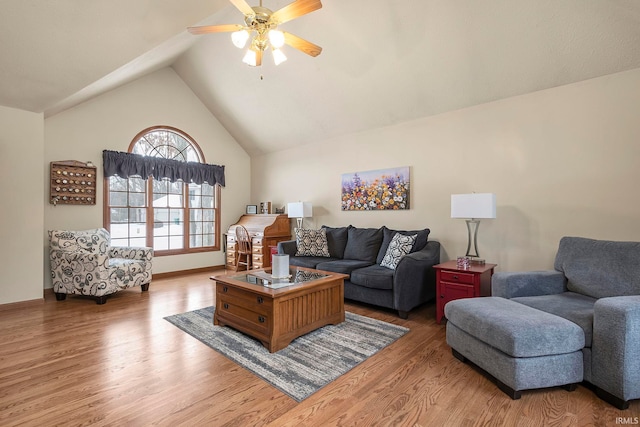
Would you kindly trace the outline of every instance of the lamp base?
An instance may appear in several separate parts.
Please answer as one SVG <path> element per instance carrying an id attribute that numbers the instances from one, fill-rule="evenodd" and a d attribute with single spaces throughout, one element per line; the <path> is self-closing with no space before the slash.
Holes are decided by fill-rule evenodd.
<path id="1" fill-rule="evenodd" d="M 478 258 L 474 257 L 470 257 L 470 264 L 473 265 L 485 265 L 486 262 L 485 259 Z"/>

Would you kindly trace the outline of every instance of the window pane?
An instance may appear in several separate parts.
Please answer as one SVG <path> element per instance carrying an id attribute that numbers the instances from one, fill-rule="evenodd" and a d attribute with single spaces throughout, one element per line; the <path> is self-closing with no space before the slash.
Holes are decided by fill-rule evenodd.
<path id="1" fill-rule="evenodd" d="M 202 217 L 203 215 L 203 221 L 214 221 L 215 215 L 214 217 L 214 212 L 216 212 L 212 209 L 203 209 L 202 212 L 203 212 Z"/>
<path id="2" fill-rule="evenodd" d="M 120 241 L 121 239 L 125 239 L 125 243 L 120 243 L 119 246 L 127 246 L 127 242 L 126 239 L 129 237 L 128 232 L 128 224 L 116 224 L 112 223 L 110 226 L 111 243 L 113 246 L 115 241 Z"/>
<path id="3" fill-rule="evenodd" d="M 119 192 L 110 192 L 109 198 L 111 207 L 112 206 L 127 206 L 127 193 Z"/>
<path id="4" fill-rule="evenodd" d="M 157 221 L 154 224 L 154 236 L 165 236 L 169 235 L 169 224 L 165 222 L 161 222 Z"/>
<path id="5" fill-rule="evenodd" d="M 174 194 L 178 194 L 182 195 L 183 194 L 184 184 L 182 181 L 178 181 L 171 183 L 170 181 L 169 186 L 169 193 Z"/>
<path id="6" fill-rule="evenodd" d="M 214 187 L 206 183 L 204 184 L 202 184 L 202 193 L 203 195 L 212 196 L 214 195 L 213 189 Z"/>
<path id="7" fill-rule="evenodd" d="M 132 222 L 136 222 L 145 223 L 146 221 L 146 209 L 142 208 L 130 208 L 129 211 L 129 221 Z"/>
<path id="8" fill-rule="evenodd" d="M 154 179 L 152 182 L 153 182 L 153 192 L 156 193 L 166 193 L 168 192 L 168 188 L 169 182 L 167 179 L 157 180 Z"/>
<path id="9" fill-rule="evenodd" d="M 203 246 L 214 246 L 214 235 L 212 234 L 208 234 L 203 236 Z"/>
<path id="10" fill-rule="evenodd" d="M 182 194 L 170 194 L 168 197 L 169 203 L 169 207 L 180 208 L 184 207 L 183 202 L 183 198 Z"/>
<path id="11" fill-rule="evenodd" d="M 202 198 L 202 207 L 207 208 L 214 208 L 214 197 L 204 196 Z"/>
<path id="12" fill-rule="evenodd" d="M 130 241 L 130 242 L 129 246 L 138 247 L 145 247 L 147 246 L 145 238 L 132 238 Z"/>
<path id="13" fill-rule="evenodd" d="M 178 236 L 171 236 L 169 240 L 169 249 L 174 250 L 179 249 L 183 249 L 184 247 L 184 243 L 183 236 L 182 234 Z"/>
<path id="14" fill-rule="evenodd" d="M 203 229 L 203 227 L 202 222 L 191 222 L 190 225 L 190 234 L 201 234 Z"/>
<path id="15" fill-rule="evenodd" d="M 153 207 L 168 207 L 169 205 L 168 195 L 167 194 L 157 193 L 154 192 L 153 197 Z"/>
<path id="16" fill-rule="evenodd" d="M 189 197 L 189 207 L 192 208 L 200 208 L 201 206 L 201 197 L 199 196 L 195 196 L 190 194 Z"/>
<path id="17" fill-rule="evenodd" d="M 129 187 L 129 191 L 132 192 L 146 192 L 146 181 L 139 177 L 131 177 L 128 179 Z"/>
<path id="18" fill-rule="evenodd" d="M 113 176 L 109 178 L 109 189 L 113 191 L 123 191 L 127 190 L 128 180 L 121 178 L 117 176 Z"/>
<path id="19" fill-rule="evenodd" d="M 129 226 L 129 235 L 132 239 L 135 238 L 145 238 L 146 236 L 146 224 L 142 223 L 130 223 Z"/>
<path id="20" fill-rule="evenodd" d="M 190 238 L 190 246 L 193 247 L 202 247 L 203 245 L 203 239 L 202 235 L 191 235 Z"/>
<path id="21" fill-rule="evenodd" d="M 145 206 L 145 203 L 146 195 L 141 193 L 130 193 L 129 196 L 129 206 L 136 207 L 141 207 Z"/>
<path id="22" fill-rule="evenodd" d="M 161 250 L 168 250 L 169 248 L 169 238 L 167 237 L 162 237 L 154 236 L 153 242 L 153 246 L 154 250 L 158 251 Z"/>
<path id="23" fill-rule="evenodd" d="M 112 224 L 117 223 L 126 223 L 129 221 L 128 210 L 127 208 L 111 208 L 110 211 L 110 216 L 111 222 Z"/>
<path id="24" fill-rule="evenodd" d="M 115 238 L 113 233 L 111 233 L 111 237 L 110 244 L 111 246 L 116 247 L 129 246 L 129 242 L 128 239 L 124 238 L 125 239 L 119 238 Z"/>
<path id="25" fill-rule="evenodd" d="M 202 231 L 203 233 L 212 234 L 214 233 L 214 223 L 212 222 L 204 222 L 203 225 Z"/>

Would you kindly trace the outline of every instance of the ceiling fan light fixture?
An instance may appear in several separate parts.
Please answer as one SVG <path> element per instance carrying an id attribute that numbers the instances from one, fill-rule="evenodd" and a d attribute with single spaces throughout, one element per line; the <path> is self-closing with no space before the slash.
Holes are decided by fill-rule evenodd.
<path id="1" fill-rule="evenodd" d="M 243 30 L 236 31 L 231 34 L 231 38 L 234 45 L 239 48 L 244 48 L 248 39 L 249 39 L 249 32 L 243 29 Z"/>
<path id="2" fill-rule="evenodd" d="M 242 61 L 244 63 L 250 66 L 251 66 L 255 67 L 257 62 L 257 56 L 255 51 L 250 49 L 248 49 Z"/>
<path id="3" fill-rule="evenodd" d="M 283 32 L 278 30 L 270 30 L 268 34 L 269 40 L 273 48 L 278 49 L 282 47 L 285 43 L 285 37 Z"/>
<path id="4" fill-rule="evenodd" d="M 279 49 L 274 48 L 272 51 L 274 62 L 276 66 L 287 60 L 287 58 L 285 54 Z"/>
<path id="5" fill-rule="evenodd" d="M 229 0 L 244 16 L 244 25 L 240 24 L 209 25 L 205 26 L 189 27 L 186 30 L 195 35 L 226 32 L 231 33 L 232 43 L 239 48 L 245 48 L 249 41 L 249 49 L 244 56 L 243 62 L 251 66 L 257 67 L 261 66 L 264 51 L 271 47 L 276 66 L 287 59 L 280 49 L 286 44 L 312 57 L 318 56 L 322 51 L 321 47 L 290 33 L 277 30 L 278 26 L 322 8 L 321 0 L 295 0 L 274 12 L 262 6 L 262 0 L 259 6 L 250 6 L 246 0 Z"/>

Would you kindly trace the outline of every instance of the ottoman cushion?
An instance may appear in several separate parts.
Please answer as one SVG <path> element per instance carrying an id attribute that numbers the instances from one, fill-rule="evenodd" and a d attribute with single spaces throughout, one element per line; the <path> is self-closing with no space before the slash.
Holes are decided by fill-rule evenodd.
<path id="1" fill-rule="evenodd" d="M 445 305 L 445 315 L 449 322 L 470 335 L 512 357 L 534 357 L 570 353 L 581 350 L 584 346 L 585 340 L 584 332 L 577 324 L 557 316 L 499 297 L 486 297 L 484 298 L 470 298 L 451 301 Z"/>

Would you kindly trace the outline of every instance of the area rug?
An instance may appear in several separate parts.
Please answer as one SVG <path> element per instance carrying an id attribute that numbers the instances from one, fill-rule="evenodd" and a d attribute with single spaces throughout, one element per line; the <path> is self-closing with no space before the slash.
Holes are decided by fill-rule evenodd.
<path id="1" fill-rule="evenodd" d="M 340 324 L 326 326 L 296 339 L 287 347 L 272 354 L 258 341 L 227 326 L 215 326 L 211 322 L 215 307 L 208 307 L 202 309 L 165 317 L 166 320 L 253 373 L 299 402 L 306 398 L 359 364 L 377 352 L 389 345 L 408 332 L 407 328 L 348 312 L 344 313 L 346 320 Z"/>

